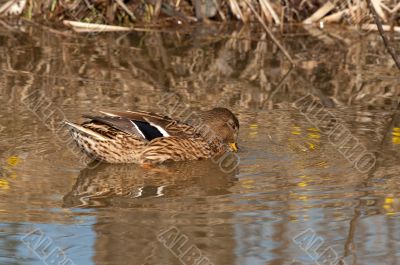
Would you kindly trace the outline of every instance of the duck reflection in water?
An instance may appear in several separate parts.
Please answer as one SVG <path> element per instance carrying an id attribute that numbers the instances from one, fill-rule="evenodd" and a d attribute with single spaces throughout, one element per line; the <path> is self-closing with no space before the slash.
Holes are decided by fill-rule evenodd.
<path id="1" fill-rule="evenodd" d="M 80 173 L 72 189 L 63 199 L 64 207 L 106 207 L 110 206 L 129 207 L 131 203 L 137 202 L 139 198 L 171 197 L 193 197 L 221 195 L 230 193 L 229 189 L 234 185 L 239 169 L 238 156 L 232 156 L 226 157 L 195 161 L 187 161 L 166 163 L 153 168 L 145 168 L 135 164 L 114 164 L 102 163 L 93 168 L 88 167 L 80 171 Z"/>

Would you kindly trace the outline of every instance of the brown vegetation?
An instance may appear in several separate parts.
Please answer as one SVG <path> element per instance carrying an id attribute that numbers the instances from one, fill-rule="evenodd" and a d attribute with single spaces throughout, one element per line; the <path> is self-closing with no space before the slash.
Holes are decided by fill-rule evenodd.
<path id="1" fill-rule="evenodd" d="M 156 26 L 174 25 L 199 21 L 217 21 L 238 20 L 246 23 L 258 21 L 254 14 L 254 10 L 270 25 L 282 25 L 286 23 L 324 23 L 339 22 L 349 25 L 355 25 L 369 29 L 374 28 L 372 18 L 366 1 L 360 0 L 347 1 L 343 0 L 326 1 L 318 0 L 281 0 L 191 0 L 143 0 L 139 1 L 127 0 L 86 0 L 82 1 L 74 0 L 0 0 L 0 14 L 7 15 L 18 14 L 18 7 L 25 18 L 55 22 L 60 22 L 67 20 L 100 24 L 115 25 L 132 27 L 145 24 Z M 400 19 L 399 13 L 400 5 L 396 0 L 373 0 L 371 1 L 387 30 L 393 29 L 400 30 L 394 27 L 399 25 Z"/>

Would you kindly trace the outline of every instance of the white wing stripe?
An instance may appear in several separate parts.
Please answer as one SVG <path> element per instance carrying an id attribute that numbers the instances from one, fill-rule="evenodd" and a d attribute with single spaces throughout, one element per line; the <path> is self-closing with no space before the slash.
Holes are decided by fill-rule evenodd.
<path id="1" fill-rule="evenodd" d="M 98 111 L 101 113 L 107 116 L 116 117 L 117 117 L 117 115 L 104 111 Z"/>
<path id="2" fill-rule="evenodd" d="M 136 125 L 134 121 L 131 120 L 131 122 L 135 127 L 136 129 L 143 138 L 144 139 L 146 139 L 145 135 L 144 135 L 137 125 Z"/>
<path id="3" fill-rule="evenodd" d="M 165 137 L 169 137 L 170 136 L 167 131 L 163 130 L 165 129 L 161 127 L 161 126 L 153 124 L 154 123 L 150 123 L 151 126 L 156 127 L 161 134 Z"/>

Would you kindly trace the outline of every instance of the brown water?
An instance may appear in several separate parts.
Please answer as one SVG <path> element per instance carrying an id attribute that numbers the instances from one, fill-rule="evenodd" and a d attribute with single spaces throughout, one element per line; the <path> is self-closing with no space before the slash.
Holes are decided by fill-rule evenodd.
<path id="1" fill-rule="evenodd" d="M 123 264 L 272 264 L 334 264 L 340 259 L 343 264 L 400 264 L 400 224 L 398 220 L 400 209 L 400 121 L 398 107 L 399 77 L 377 34 L 361 35 L 354 31 L 341 31 L 337 29 L 294 29 L 278 37 L 298 64 L 289 72 L 290 65 L 279 50 L 262 35 L 219 27 L 196 28 L 182 32 L 155 32 L 65 36 L 24 25 L 0 30 L 0 163 L 0 264 L 59 264 Z M 207 109 L 214 106 L 225 106 L 235 111 L 241 123 L 237 167 L 226 167 L 225 162 L 208 160 L 165 164 L 152 169 L 129 165 L 84 164 L 88 160 L 76 152 L 60 123 L 63 118 L 79 122 L 81 114 L 101 109 L 136 109 L 168 113 L 178 116 L 190 110 Z M 331 119 L 321 122 L 321 114 L 301 113 L 298 100 L 307 95 L 324 105 L 322 112 L 332 115 Z M 363 167 L 353 158 L 363 154 L 370 154 L 377 162 Z M 350 159 L 345 158 L 355 141 L 359 146 Z M 351 141 L 338 144 L 343 139 L 343 131 L 350 133 Z M 342 129 L 328 134 L 335 125 Z M 177 103 L 178 110 L 170 108 Z"/>

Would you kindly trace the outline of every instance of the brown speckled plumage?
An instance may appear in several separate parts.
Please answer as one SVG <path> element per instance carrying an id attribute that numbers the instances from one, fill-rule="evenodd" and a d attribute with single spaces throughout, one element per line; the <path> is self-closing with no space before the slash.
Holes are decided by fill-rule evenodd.
<path id="1" fill-rule="evenodd" d="M 230 149 L 237 152 L 236 146 L 239 123 L 236 117 L 228 110 L 224 108 L 215 108 L 209 111 L 196 113 L 196 121 L 181 122 L 171 118 L 153 113 L 128 111 L 123 113 L 114 111 L 102 112 L 103 116 L 84 116 L 90 119 L 81 125 L 66 122 L 73 138 L 83 152 L 95 159 L 111 163 L 159 163 L 169 160 L 177 161 L 186 160 L 192 160 L 211 157 Z"/>

